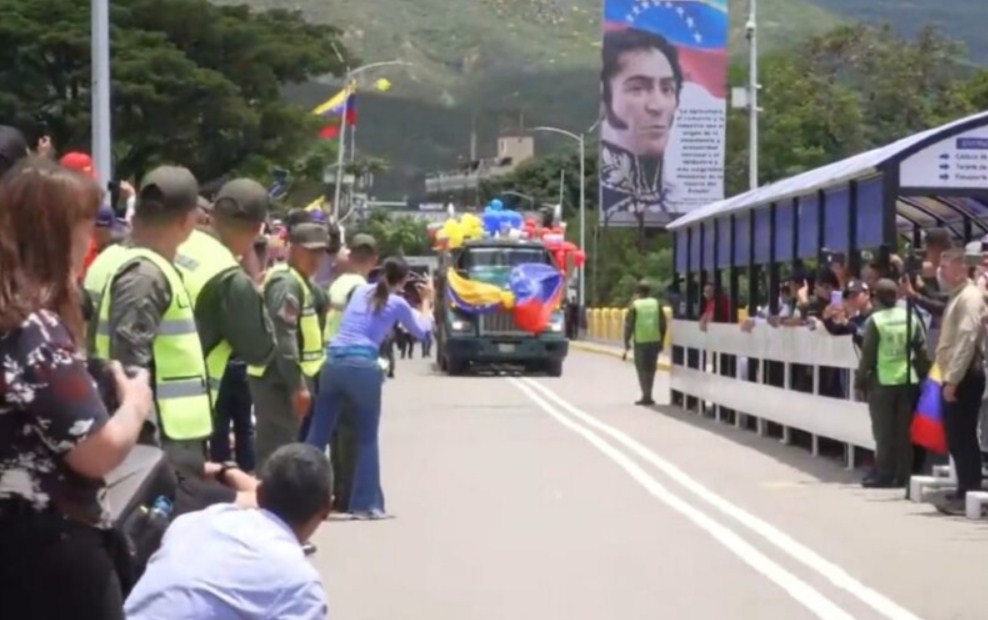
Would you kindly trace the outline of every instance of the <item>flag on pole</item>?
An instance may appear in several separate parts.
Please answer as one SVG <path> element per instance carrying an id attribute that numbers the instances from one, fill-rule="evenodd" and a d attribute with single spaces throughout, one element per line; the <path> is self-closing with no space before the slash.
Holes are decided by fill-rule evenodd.
<path id="1" fill-rule="evenodd" d="M 313 109 L 312 113 L 327 120 L 320 132 L 320 136 L 325 139 L 334 139 L 340 135 L 342 123 L 346 122 L 348 126 L 355 126 L 357 122 L 357 116 L 356 85 L 352 83 L 339 91 L 332 97 Z"/>

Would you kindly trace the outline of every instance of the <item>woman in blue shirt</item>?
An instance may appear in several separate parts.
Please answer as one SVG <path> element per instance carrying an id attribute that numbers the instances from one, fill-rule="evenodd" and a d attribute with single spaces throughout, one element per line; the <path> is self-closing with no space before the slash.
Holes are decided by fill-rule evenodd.
<path id="1" fill-rule="evenodd" d="M 341 319 L 339 331 L 327 348 L 327 360 L 319 378 L 319 390 L 306 442 L 324 451 L 345 406 L 355 413 L 357 452 L 353 485 L 349 502 L 349 512 L 358 519 L 378 519 L 386 517 L 380 479 L 378 433 L 381 410 L 382 370 L 378 363 L 378 354 L 381 344 L 397 322 L 417 340 L 423 340 L 432 329 L 432 301 L 435 291 L 426 283 L 420 290 L 423 303 L 418 310 L 412 308 L 407 301 L 396 293 L 402 289 L 409 275 L 408 265 L 394 258 L 385 260 L 377 283 L 356 287 Z"/>

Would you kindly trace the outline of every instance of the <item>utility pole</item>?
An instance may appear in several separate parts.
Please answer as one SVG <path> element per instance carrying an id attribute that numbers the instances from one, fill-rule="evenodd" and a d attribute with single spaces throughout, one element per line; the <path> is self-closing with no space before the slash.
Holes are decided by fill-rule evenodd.
<path id="1" fill-rule="evenodd" d="M 749 13 L 746 25 L 746 35 L 749 45 L 749 75 L 748 94 L 749 126 L 749 181 L 751 189 L 756 189 L 759 185 L 758 175 L 759 171 L 759 120 L 758 93 L 760 86 L 758 80 L 757 22 L 757 0 L 749 0 Z"/>
<path id="2" fill-rule="evenodd" d="M 111 146 L 110 69 L 110 33 L 109 0 L 91 0 L 91 113 L 92 155 L 102 188 L 106 189 L 109 182 L 113 178 Z"/>

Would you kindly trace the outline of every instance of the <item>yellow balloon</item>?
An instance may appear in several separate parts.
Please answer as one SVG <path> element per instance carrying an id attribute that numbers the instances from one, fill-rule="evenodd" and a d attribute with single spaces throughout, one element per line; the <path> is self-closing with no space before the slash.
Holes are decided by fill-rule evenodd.
<path id="1" fill-rule="evenodd" d="M 381 77 L 376 81 L 375 86 L 378 91 L 385 92 L 389 91 L 392 87 L 391 82 L 385 78 Z"/>

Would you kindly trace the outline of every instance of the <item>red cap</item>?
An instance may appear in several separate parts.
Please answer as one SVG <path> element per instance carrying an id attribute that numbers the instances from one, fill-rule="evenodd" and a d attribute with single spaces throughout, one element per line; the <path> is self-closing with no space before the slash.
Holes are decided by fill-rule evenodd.
<path id="1" fill-rule="evenodd" d="M 62 166 L 82 172 L 90 176 L 95 179 L 97 176 L 92 159 L 88 154 L 81 152 L 68 152 L 61 158 L 60 163 Z"/>

